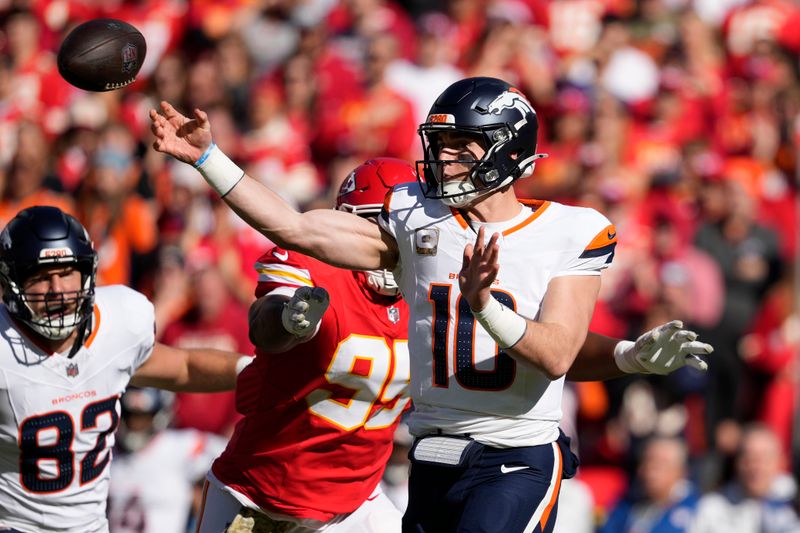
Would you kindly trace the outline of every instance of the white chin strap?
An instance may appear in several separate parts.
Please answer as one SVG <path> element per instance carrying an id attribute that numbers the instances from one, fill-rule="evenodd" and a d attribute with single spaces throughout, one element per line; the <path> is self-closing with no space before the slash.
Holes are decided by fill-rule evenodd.
<path id="1" fill-rule="evenodd" d="M 467 206 L 479 198 L 488 194 L 509 184 L 512 180 L 510 176 L 499 184 L 491 188 L 477 191 L 471 179 L 445 181 L 442 185 L 442 190 L 444 197 L 440 199 L 446 206 L 454 208 L 461 208 Z M 519 179 L 531 176 L 535 168 L 535 163 L 529 162 L 542 157 L 547 157 L 547 154 L 537 154 L 521 164 L 526 166 Z"/>
<path id="2" fill-rule="evenodd" d="M 77 311 L 68 316 L 64 316 L 62 325 L 58 325 L 46 324 L 50 319 L 33 315 L 33 318 L 27 323 L 34 331 L 46 338 L 53 340 L 62 340 L 67 338 L 76 328 L 79 322 Z M 61 318 L 57 320 L 61 323 Z"/>
<path id="3" fill-rule="evenodd" d="M 379 294 L 387 296 L 397 296 L 400 292 L 397 284 L 396 283 L 392 272 L 384 269 L 385 270 L 376 270 L 366 271 L 367 277 L 367 283 L 370 289 Z"/>
<path id="4" fill-rule="evenodd" d="M 485 189 L 481 190 L 477 190 L 470 179 L 466 179 L 457 181 L 455 180 L 443 182 L 442 186 L 444 197 L 440 199 L 447 207 L 458 208 L 468 206 L 476 200 L 491 193 L 505 185 L 501 184 L 495 187 Z M 503 181 L 510 181 L 510 177 Z"/>

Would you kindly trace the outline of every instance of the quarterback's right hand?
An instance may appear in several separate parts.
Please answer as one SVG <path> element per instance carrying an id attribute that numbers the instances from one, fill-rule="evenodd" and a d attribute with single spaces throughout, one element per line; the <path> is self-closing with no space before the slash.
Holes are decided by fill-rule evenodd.
<path id="1" fill-rule="evenodd" d="M 297 289 L 291 299 L 285 303 L 282 313 L 282 324 L 287 331 L 297 337 L 302 338 L 312 335 L 316 332 L 322 317 L 329 305 L 329 294 L 323 287 L 309 287 L 305 286 Z"/>
<path id="2" fill-rule="evenodd" d="M 614 351 L 614 357 L 618 367 L 625 373 L 647 373 L 664 375 L 669 374 L 684 366 L 688 366 L 703 371 L 707 370 L 708 366 L 697 354 L 709 354 L 713 352 L 713 347 L 709 344 L 697 341 L 697 333 L 684 329 L 682 321 L 676 320 L 656 327 L 640 336 L 635 343 L 630 341 L 622 341 L 618 343 Z"/>
<path id="3" fill-rule="evenodd" d="M 159 111 L 152 109 L 148 112 L 151 120 L 151 130 L 155 137 L 153 146 L 157 151 L 168 154 L 185 163 L 193 164 L 200 159 L 212 143 L 210 124 L 206 113 L 198 109 L 193 110 L 194 118 L 190 119 L 179 112 L 168 102 L 162 101 Z"/>

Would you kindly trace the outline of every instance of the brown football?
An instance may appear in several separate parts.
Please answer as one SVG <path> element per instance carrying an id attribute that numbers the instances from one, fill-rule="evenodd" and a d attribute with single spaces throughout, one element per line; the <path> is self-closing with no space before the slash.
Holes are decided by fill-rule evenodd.
<path id="1" fill-rule="evenodd" d="M 59 72 L 64 79 L 74 86 L 89 91 L 103 92 L 121 88 L 133 82 L 143 63 L 146 53 L 146 43 L 142 34 L 133 26 L 123 21 L 115 19 L 94 19 L 81 24 L 73 29 L 61 44 L 57 58 Z"/>

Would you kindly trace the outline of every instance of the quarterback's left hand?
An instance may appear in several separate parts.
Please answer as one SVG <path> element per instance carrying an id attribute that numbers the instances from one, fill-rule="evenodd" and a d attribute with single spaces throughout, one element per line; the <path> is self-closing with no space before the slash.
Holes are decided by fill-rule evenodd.
<path id="1" fill-rule="evenodd" d="M 469 243 L 465 246 L 463 254 L 462 267 L 459 273 L 459 284 L 462 295 L 467 300 L 472 310 L 479 310 L 484 309 L 492 297 L 490 291 L 499 271 L 499 248 L 498 241 L 501 235 L 495 232 L 484 247 L 485 232 L 484 227 L 480 227 L 477 233 L 475 244 Z"/>
<path id="2" fill-rule="evenodd" d="M 707 355 L 713 352 L 713 347 L 709 344 L 697 341 L 697 333 L 684 329 L 682 321 L 676 320 L 656 327 L 640 336 L 635 343 L 630 341 L 621 341 L 615 348 L 614 357 L 618 367 L 625 373 L 649 373 L 663 375 L 669 374 L 686 365 L 701 371 L 707 370 L 708 366 L 697 354 Z"/>

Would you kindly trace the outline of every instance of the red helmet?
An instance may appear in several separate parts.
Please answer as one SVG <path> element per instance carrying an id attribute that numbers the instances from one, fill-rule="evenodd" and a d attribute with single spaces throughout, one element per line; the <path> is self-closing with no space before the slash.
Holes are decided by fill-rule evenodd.
<path id="1" fill-rule="evenodd" d="M 340 187 L 336 201 L 336 209 L 351 212 L 358 215 L 376 215 L 380 213 L 387 192 L 395 185 L 404 183 L 417 181 L 417 176 L 413 167 L 408 163 L 400 159 L 384 157 L 368 160 L 356 168 L 349 174 Z"/>

